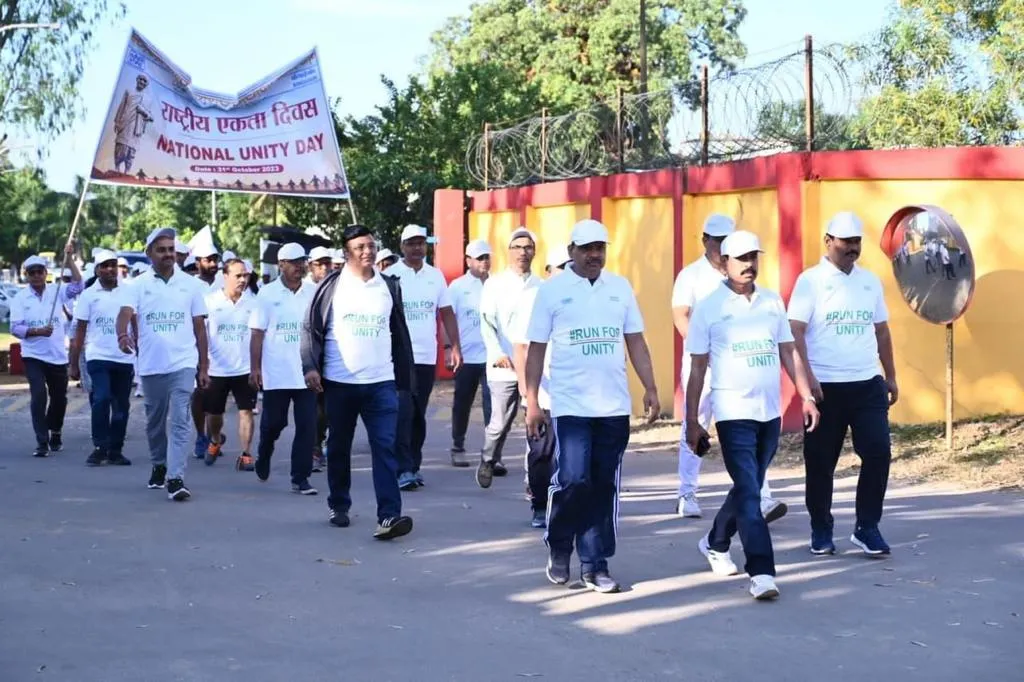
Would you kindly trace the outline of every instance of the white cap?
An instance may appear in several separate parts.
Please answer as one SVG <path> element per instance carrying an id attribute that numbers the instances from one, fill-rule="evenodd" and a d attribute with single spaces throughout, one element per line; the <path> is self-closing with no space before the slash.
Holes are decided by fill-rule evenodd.
<path id="1" fill-rule="evenodd" d="M 491 249 L 488 242 L 485 240 L 479 239 L 469 242 L 466 248 L 465 253 L 466 256 L 477 260 L 483 256 L 491 254 Z"/>
<path id="2" fill-rule="evenodd" d="M 190 249 L 187 245 L 176 238 L 175 241 L 175 251 L 179 254 L 186 255 L 190 253 Z"/>
<path id="3" fill-rule="evenodd" d="M 93 255 L 95 266 L 111 260 L 119 260 L 115 252 L 105 249 L 93 250 Z"/>
<path id="4" fill-rule="evenodd" d="M 118 257 L 117 260 L 117 265 L 120 267 L 128 267 L 128 262 L 126 258 L 122 257 Z"/>
<path id="5" fill-rule="evenodd" d="M 384 248 L 378 251 L 376 262 L 378 264 L 387 259 L 396 257 L 391 250 L 387 248 Z"/>
<path id="6" fill-rule="evenodd" d="M 346 259 L 345 258 L 343 249 L 331 249 L 332 255 L 332 263 L 344 263 Z"/>
<path id="7" fill-rule="evenodd" d="M 711 214 L 705 220 L 703 225 L 702 232 L 712 237 L 725 237 L 736 231 L 735 221 L 730 217 L 720 214 Z"/>
<path id="8" fill-rule="evenodd" d="M 219 253 L 214 243 L 213 230 L 208 226 L 204 226 L 200 231 L 195 234 L 188 244 L 191 252 L 196 258 L 211 257 Z"/>
<path id="9" fill-rule="evenodd" d="M 280 248 L 277 255 L 278 261 L 287 260 L 285 261 L 300 260 L 305 259 L 307 256 L 305 249 L 298 243 L 291 242 L 283 245 Z"/>
<path id="10" fill-rule="evenodd" d="M 721 255 L 733 258 L 739 257 L 752 252 L 763 252 L 757 235 L 751 232 L 743 230 L 737 230 L 726 237 L 723 241 L 721 247 Z"/>
<path id="11" fill-rule="evenodd" d="M 527 237 L 536 245 L 537 241 L 536 235 L 531 231 L 526 228 L 521 226 L 511 233 L 508 244 L 510 245 L 516 238 Z"/>
<path id="12" fill-rule="evenodd" d="M 317 246 L 310 250 L 308 257 L 310 261 L 317 261 L 323 259 L 331 259 L 334 255 L 332 250 L 321 246 Z"/>
<path id="13" fill-rule="evenodd" d="M 578 246 L 594 243 L 607 243 L 609 239 L 608 231 L 605 225 L 596 220 L 590 219 L 586 219 L 578 222 L 573 227 L 570 240 L 571 244 Z"/>
<path id="14" fill-rule="evenodd" d="M 185 259 L 182 265 L 183 269 L 196 265 L 196 256 L 190 253 Z"/>
<path id="15" fill-rule="evenodd" d="M 427 238 L 427 230 L 425 227 L 409 224 L 402 230 L 400 242 L 404 242 L 411 239 L 418 238 Z"/>
<path id="16" fill-rule="evenodd" d="M 234 252 L 229 250 L 225 250 L 221 256 L 221 260 L 225 262 L 229 260 L 234 260 L 239 258 Z"/>
<path id="17" fill-rule="evenodd" d="M 148 249 L 157 239 L 164 238 L 170 238 L 176 241 L 176 232 L 173 228 L 165 227 L 160 228 L 156 228 L 149 233 L 145 243 L 145 248 Z"/>
<path id="18" fill-rule="evenodd" d="M 47 264 L 46 260 L 37 255 L 33 255 L 28 258 L 23 262 L 22 267 L 25 271 L 32 267 L 42 266 L 42 267 L 46 268 Z"/>
<path id="19" fill-rule="evenodd" d="M 826 234 L 842 239 L 859 238 L 863 238 L 863 224 L 859 217 L 851 212 L 839 212 L 829 222 L 826 229 Z"/>
<path id="20" fill-rule="evenodd" d="M 566 249 L 556 247 L 549 250 L 546 265 L 554 269 L 562 266 L 571 260 L 568 255 Z"/>

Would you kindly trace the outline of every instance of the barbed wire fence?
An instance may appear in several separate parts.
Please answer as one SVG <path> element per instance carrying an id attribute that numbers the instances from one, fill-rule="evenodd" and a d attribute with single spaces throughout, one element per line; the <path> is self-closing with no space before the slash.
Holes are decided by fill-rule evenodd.
<path id="1" fill-rule="evenodd" d="M 468 144 L 465 167 L 472 178 L 484 189 L 523 185 L 568 178 L 727 161 L 798 149 L 822 149 L 841 142 L 857 100 L 845 47 L 838 45 L 814 47 L 809 36 L 803 48 L 762 64 L 710 78 L 706 66 L 699 78 L 676 83 L 670 88 L 644 94 L 623 94 L 620 89 L 617 97 L 570 113 L 551 116 L 546 109 L 538 116 L 500 128 L 487 124 L 482 134 Z"/>

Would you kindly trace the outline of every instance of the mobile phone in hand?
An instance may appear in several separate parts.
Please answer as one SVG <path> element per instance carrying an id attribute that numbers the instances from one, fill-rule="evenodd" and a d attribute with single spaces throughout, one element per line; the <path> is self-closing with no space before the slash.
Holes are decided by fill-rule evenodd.
<path id="1" fill-rule="evenodd" d="M 708 435 L 704 434 L 699 439 L 695 453 L 699 457 L 703 457 L 709 452 L 710 448 L 710 439 Z"/>

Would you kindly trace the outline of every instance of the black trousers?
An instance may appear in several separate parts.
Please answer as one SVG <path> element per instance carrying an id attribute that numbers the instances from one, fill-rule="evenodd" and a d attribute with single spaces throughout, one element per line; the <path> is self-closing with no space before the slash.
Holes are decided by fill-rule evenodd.
<path id="1" fill-rule="evenodd" d="M 482 405 L 485 424 L 489 423 L 491 416 L 491 398 L 486 376 L 486 363 L 478 364 L 464 364 L 455 375 L 452 415 L 452 442 L 453 448 L 464 449 L 466 435 L 473 404 L 475 400 L 478 387 L 482 390 Z"/>
<path id="2" fill-rule="evenodd" d="M 532 511 L 545 511 L 547 507 L 548 496 L 554 467 L 553 458 L 556 442 L 555 429 L 553 423 L 549 423 L 540 437 L 535 439 L 527 438 L 528 449 L 526 459 L 527 481 Z"/>
<path id="3" fill-rule="evenodd" d="M 853 448 L 862 461 L 856 493 L 856 523 L 858 528 L 877 528 L 882 515 L 891 459 L 891 446 L 888 413 L 889 406 L 887 386 L 881 375 L 865 381 L 821 384 L 824 398 L 819 407 L 821 420 L 815 431 L 804 434 L 803 449 L 806 479 L 805 501 L 814 532 L 831 532 L 833 525 L 832 506 L 834 473 L 848 430 L 852 431 Z"/>
<path id="4" fill-rule="evenodd" d="M 436 370 L 435 365 L 417 364 L 415 367 L 416 391 L 412 393 L 405 391 L 399 391 L 399 409 L 397 439 L 397 452 L 399 468 L 399 474 L 419 472 L 423 456 L 422 450 L 426 437 L 426 413 L 435 380 Z"/>
<path id="5" fill-rule="evenodd" d="M 67 405 L 68 369 L 66 364 L 62 365 L 51 364 L 34 358 L 24 358 L 23 363 L 30 390 L 30 410 L 33 428 L 38 446 L 48 444 L 49 432 L 60 432 L 63 426 Z"/>
<path id="6" fill-rule="evenodd" d="M 292 407 L 295 429 L 291 451 L 291 480 L 294 485 L 308 479 L 312 471 L 312 463 L 314 440 L 316 433 L 316 409 L 317 395 L 308 389 L 281 389 L 279 390 L 265 390 L 259 429 L 260 437 L 257 450 L 259 458 L 269 458 L 273 455 L 275 443 L 288 424 L 288 408 Z"/>

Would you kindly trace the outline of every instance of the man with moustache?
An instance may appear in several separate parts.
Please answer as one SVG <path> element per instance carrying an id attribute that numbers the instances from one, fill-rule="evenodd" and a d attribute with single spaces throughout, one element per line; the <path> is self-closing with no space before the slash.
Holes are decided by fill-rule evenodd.
<path id="1" fill-rule="evenodd" d="M 116 255 L 113 251 L 99 250 L 94 257 L 96 281 L 81 296 L 75 310 L 76 328 L 71 350 L 70 374 L 73 379 L 80 375 L 79 362 L 84 353 L 87 373 L 91 381 L 91 432 L 94 448 L 86 460 L 86 466 L 95 467 L 105 464 L 128 466 L 132 462 L 122 454 L 130 410 L 130 401 L 134 372 L 134 357 L 124 354 L 118 346 L 116 324 L 121 305 Z"/>
<path id="2" fill-rule="evenodd" d="M 153 469 L 148 485 L 151 490 L 165 488 L 171 501 L 186 501 L 193 495 L 184 482 L 191 431 L 189 420 L 189 405 L 195 386 L 202 390 L 208 387 L 208 352 L 205 319 L 207 311 L 202 293 L 189 276 L 176 267 L 175 246 L 175 229 L 157 227 L 146 239 L 146 252 L 154 267 L 138 278 L 132 286 L 124 288 L 117 320 L 118 346 L 126 356 L 138 351 L 140 372 L 145 395 L 146 429 Z M 138 332 L 137 339 L 128 331 L 133 318 Z"/>
<path id="3" fill-rule="evenodd" d="M 761 245 L 755 233 L 735 230 L 722 241 L 721 252 L 726 280 L 696 306 L 688 327 L 687 350 L 691 355 L 691 370 L 686 390 L 686 438 L 694 452 L 709 435 L 700 421 L 699 406 L 706 374 L 710 365 L 711 404 L 725 467 L 733 483 L 709 531 L 697 545 L 716 575 L 729 576 L 738 572 L 729 552 L 732 537 L 739 532 L 746 559 L 745 570 L 750 577 L 749 593 L 757 600 L 775 599 L 780 593 L 774 579 L 776 571 L 772 543 L 767 523 L 761 511 L 761 489 L 767 469 L 776 452 L 781 432 L 781 386 L 780 363 L 794 383 L 802 401 L 805 429 L 814 431 L 819 417 L 804 368 L 798 357 L 781 298 L 774 292 L 755 286 Z"/>
<path id="4" fill-rule="evenodd" d="M 492 401 L 492 415 L 485 428 L 484 442 L 476 474 L 476 481 L 481 488 L 487 489 L 492 485 L 494 476 L 505 477 L 508 470 L 502 461 L 503 448 L 518 411 L 521 399 L 516 371 L 512 360 L 514 345 L 510 335 L 511 324 L 520 299 L 525 292 L 540 285 L 542 280 L 532 272 L 532 263 L 536 253 L 536 236 L 523 226 L 512 232 L 508 244 L 508 267 L 502 272 L 488 279 L 483 288 L 480 305 L 482 337 L 487 351 L 487 379 Z"/>
<path id="5" fill-rule="evenodd" d="M 456 375 L 463 362 L 457 321 L 444 277 L 438 269 L 426 263 L 427 229 L 421 226 L 407 225 L 401 235 L 402 260 L 389 268 L 388 274 L 400 279 L 406 323 L 412 340 L 416 368 L 415 392 L 401 392 L 398 437 L 399 484 L 402 490 L 411 491 L 423 486 L 425 480 L 420 472 L 427 426 L 426 413 L 436 374 L 437 356 L 437 322 L 440 318 L 447 340 L 446 351 L 446 363 Z"/>
<path id="6" fill-rule="evenodd" d="M 302 361 L 307 387 L 316 392 L 323 392 L 330 424 L 328 447 L 329 523 L 337 528 L 350 526 L 351 446 L 358 418 L 362 418 L 370 443 L 373 480 L 377 504 L 375 539 L 390 540 L 410 533 L 413 527 L 412 519 L 401 514 L 402 505 L 395 448 L 399 403 L 398 390 L 411 391 L 415 373 L 412 343 L 406 325 L 399 282 L 375 270 L 376 242 L 370 230 L 361 224 L 345 227 L 342 239 L 347 258 L 340 273 L 331 273 L 317 289 L 304 325 L 302 343 Z"/>
<path id="7" fill-rule="evenodd" d="M 68 244 L 65 250 L 65 260 L 69 262 L 72 274 L 71 280 L 67 285 L 47 284 L 47 261 L 38 256 L 29 256 L 22 265 L 28 280 L 28 286 L 20 290 L 11 301 L 9 314 L 11 334 L 19 339 L 25 372 L 30 388 L 30 411 L 37 444 L 32 456 L 41 458 L 63 449 L 62 430 L 67 406 L 68 354 L 65 343 L 63 307 L 73 301 L 82 291 L 82 276 L 72 257 L 74 250 L 73 244 Z"/>
<path id="8" fill-rule="evenodd" d="M 820 405 L 821 421 L 819 428 L 804 435 L 803 449 L 806 477 L 805 499 L 811 526 L 810 551 L 816 555 L 834 554 L 832 505 L 834 471 L 848 430 L 852 431 L 853 446 L 861 461 L 856 497 L 856 522 L 850 541 L 870 557 L 888 556 L 891 550 L 879 531 L 888 479 L 891 451 L 888 411 L 899 397 L 892 343 L 882 284 L 877 276 L 855 264 L 861 252 L 864 225 L 854 213 L 837 213 L 827 225 L 825 240 L 826 253 L 820 263 L 799 275 L 790 301 L 788 314 L 797 349 L 808 370 L 811 390 Z"/>
<path id="9" fill-rule="evenodd" d="M 215 245 L 211 234 L 208 229 L 203 229 L 193 241 L 191 255 L 195 257 L 197 273 L 193 281 L 197 284 L 202 296 L 219 291 L 221 287 L 218 278 L 221 266 L 220 255 Z M 197 388 L 193 395 L 191 406 L 191 413 L 197 434 L 194 449 L 194 456 L 198 459 L 205 459 L 211 442 L 206 436 L 206 419 L 201 391 Z"/>
<path id="10" fill-rule="evenodd" d="M 452 282 L 449 291 L 458 323 L 463 360 L 463 365 L 455 376 L 455 386 L 452 413 L 452 446 L 450 452 L 452 467 L 468 467 L 469 463 L 465 456 L 465 440 L 470 414 L 479 386 L 482 390 L 482 404 L 485 424 L 489 423 L 491 415 L 490 393 L 486 379 L 486 349 L 481 333 L 480 304 L 482 291 L 488 278 L 491 265 L 489 244 L 484 240 L 474 240 L 467 245 L 465 253 L 466 273 Z"/>
<path id="11" fill-rule="evenodd" d="M 643 321 L 632 287 L 626 279 L 604 270 L 609 231 L 601 222 L 589 219 L 578 222 L 571 231 L 571 268 L 540 285 L 528 327 L 529 348 L 526 361 L 527 429 L 529 439 L 541 439 L 548 428 L 556 431 L 555 470 L 550 487 L 546 539 L 549 551 L 546 573 L 549 581 L 562 586 L 570 580 L 570 560 L 575 547 L 581 562 L 581 576 L 585 587 L 601 593 L 619 592 L 619 584 L 609 575 L 608 560 L 615 555 L 620 466 L 629 438 L 631 404 L 626 371 L 626 352 L 645 390 L 642 404 L 651 423 L 661 414 L 650 354 L 643 333 Z M 540 385 L 550 344 L 550 418 L 540 404 Z"/>

